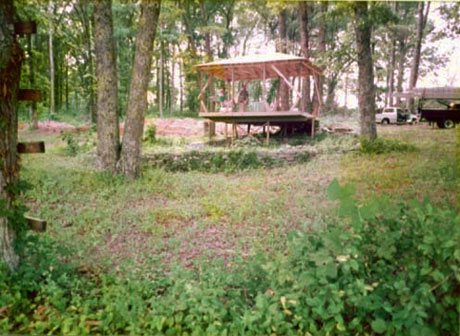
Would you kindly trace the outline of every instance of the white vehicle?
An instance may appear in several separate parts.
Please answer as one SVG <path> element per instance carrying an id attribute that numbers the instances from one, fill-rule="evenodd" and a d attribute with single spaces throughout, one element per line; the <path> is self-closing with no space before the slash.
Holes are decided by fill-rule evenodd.
<path id="1" fill-rule="evenodd" d="M 419 116 L 416 114 L 409 114 L 407 117 L 407 123 L 412 124 L 410 125 L 418 123 L 420 120 Z"/>
<path id="2" fill-rule="evenodd" d="M 412 123 L 418 118 L 414 115 L 409 114 L 401 108 L 397 107 L 386 107 L 386 108 L 378 110 L 378 112 L 376 115 L 376 122 L 384 125 L 387 124 L 395 124 Z"/>

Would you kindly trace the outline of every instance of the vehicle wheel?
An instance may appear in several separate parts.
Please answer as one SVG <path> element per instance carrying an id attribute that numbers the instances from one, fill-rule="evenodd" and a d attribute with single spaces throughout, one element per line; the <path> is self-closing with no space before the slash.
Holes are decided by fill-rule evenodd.
<path id="1" fill-rule="evenodd" d="M 444 128 L 449 129 L 453 128 L 455 127 L 455 123 L 452 120 L 448 119 L 443 122 Z"/>
<path id="2" fill-rule="evenodd" d="M 382 125 L 388 125 L 389 124 L 389 120 L 387 119 L 383 119 L 382 121 Z"/>
<path id="3" fill-rule="evenodd" d="M 445 122 L 440 121 L 436 121 L 436 123 L 438 127 L 439 128 L 444 129 L 445 128 L 444 123 Z"/>

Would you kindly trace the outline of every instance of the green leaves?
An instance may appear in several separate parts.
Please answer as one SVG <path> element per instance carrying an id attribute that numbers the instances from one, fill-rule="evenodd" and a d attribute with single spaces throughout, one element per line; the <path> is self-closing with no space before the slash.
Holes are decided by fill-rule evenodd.
<path id="1" fill-rule="evenodd" d="M 377 334 L 381 334 L 385 332 L 387 330 L 387 326 L 385 321 L 379 318 L 378 318 L 371 323 L 372 330 L 376 332 Z"/>
<path id="2" fill-rule="evenodd" d="M 349 198 L 354 195 L 356 191 L 354 185 L 348 184 L 343 187 L 340 186 L 336 178 L 330 184 L 328 187 L 327 192 L 328 196 L 330 200 L 339 200 L 341 201 Z"/>

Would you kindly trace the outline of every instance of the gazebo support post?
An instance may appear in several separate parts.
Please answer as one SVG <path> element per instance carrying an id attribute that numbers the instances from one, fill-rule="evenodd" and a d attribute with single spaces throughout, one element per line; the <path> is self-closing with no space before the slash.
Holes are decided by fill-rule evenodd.
<path id="1" fill-rule="evenodd" d="M 210 121 L 209 128 L 209 137 L 210 139 L 216 135 L 216 124 L 214 121 Z M 210 92 L 215 92 L 215 86 L 214 88 L 215 83 L 214 80 L 214 76 L 211 75 L 209 78 L 209 82 L 212 87 L 211 89 L 212 91 Z M 211 110 L 213 110 L 212 107 L 214 107 L 214 110 L 216 109 L 216 103 L 211 103 Z M 216 112 L 216 111 L 212 111 L 212 112 Z"/>
<path id="2" fill-rule="evenodd" d="M 316 89 L 316 93 L 318 101 L 318 103 L 315 107 L 315 109 L 313 112 L 313 116 L 311 130 L 312 128 L 311 135 L 313 138 L 315 131 L 315 121 L 316 119 L 319 115 L 319 111 L 321 104 L 321 98 L 319 94 L 319 90 L 317 81 L 315 79 L 314 84 Z"/>
<path id="3" fill-rule="evenodd" d="M 266 126 L 267 124 L 266 140 L 266 144 L 269 145 L 270 139 L 270 122 L 267 122 Z M 265 126 L 264 127 L 265 129 Z"/>
<path id="4" fill-rule="evenodd" d="M 268 112 L 270 111 L 270 107 L 267 100 L 267 96 L 266 81 L 266 65 L 264 62 L 263 69 L 263 75 L 262 90 L 264 106 L 267 113 Z"/>
<path id="5" fill-rule="evenodd" d="M 234 106 L 236 105 L 235 100 L 235 91 L 234 74 L 234 67 L 232 67 L 231 87 L 232 93 L 231 91 L 232 108 L 231 108 L 233 113 L 234 111 Z"/>

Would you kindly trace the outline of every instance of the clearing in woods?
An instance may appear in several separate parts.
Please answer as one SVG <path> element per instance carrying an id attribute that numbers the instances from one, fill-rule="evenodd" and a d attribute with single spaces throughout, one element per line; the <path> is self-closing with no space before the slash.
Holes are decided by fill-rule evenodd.
<path id="1" fill-rule="evenodd" d="M 270 253 L 284 250 L 293 230 L 308 231 L 321 229 L 324 223 L 336 213 L 336 204 L 327 199 L 327 187 L 335 177 L 342 183 L 352 182 L 357 186 L 358 197 L 365 199 L 376 194 L 388 193 L 393 200 L 402 200 L 430 198 L 443 207 L 456 207 L 456 130 L 431 129 L 428 125 L 379 127 L 380 136 L 416 145 L 415 151 L 380 154 L 363 154 L 355 150 L 342 155 L 331 149 L 344 139 L 357 150 L 356 139 L 351 135 L 327 136 L 318 145 L 326 149 L 323 153 L 304 163 L 268 169 L 253 169 L 234 173 L 178 172 L 144 167 L 142 177 L 134 182 L 93 171 L 94 149 L 90 132 L 84 130 L 74 134 L 70 140 L 52 132 L 22 130 L 19 135 L 22 141 L 40 139 L 46 140 L 48 153 L 38 156 L 27 156 L 22 159 L 22 177 L 34 186 L 24 195 L 31 213 L 48 221 L 48 235 L 75 251 L 78 261 L 83 265 L 99 268 L 124 267 L 148 272 L 151 267 L 167 269 L 171 263 L 179 263 L 193 268 L 196 261 L 204 259 L 223 261 L 228 267 L 234 257 L 245 257 L 258 251 Z M 196 121 L 165 119 L 171 129 L 174 124 L 179 133 L 168 132 L 168 127 L 157 124 L 157 134 L 169 136 L 167 141 L 154 146 L 169 146 L 182 136 L 181 127 L 195 133 L 192 126 Z M 68 150 L 73 145 L 77 149 L 70 157 Z M 196 126 L 196 137 L 203 128 Z"/>

